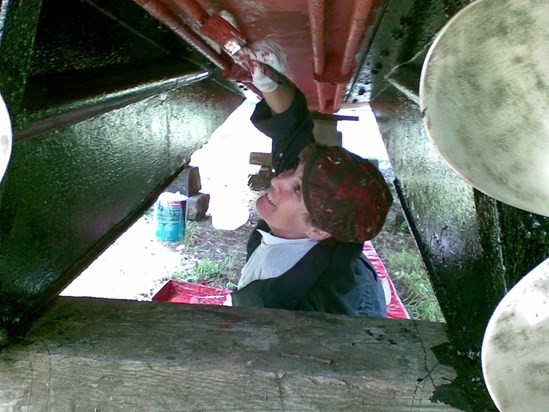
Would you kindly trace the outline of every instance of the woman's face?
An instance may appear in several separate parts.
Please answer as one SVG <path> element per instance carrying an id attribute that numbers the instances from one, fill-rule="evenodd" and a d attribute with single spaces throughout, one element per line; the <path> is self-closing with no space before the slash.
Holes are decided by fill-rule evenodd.
<path id="1" fill-rule="evenodd" d="M 270 188 L 267 193 L 260 197 L 256 203 L 256 208 L 259 215 L 268 224 L 272 231 L 273 235 L 283 238 L 290 239 L 304 238 L 308 237 L 317 240 L 321 240 L 329 236 L 319 235 L 319 231 L 325 233 L 311 225 L 308 212 L 304 203 L 302 191 L 303 164 L 299 164 L 297 168 L 286 171 L 272 179 Z"/>

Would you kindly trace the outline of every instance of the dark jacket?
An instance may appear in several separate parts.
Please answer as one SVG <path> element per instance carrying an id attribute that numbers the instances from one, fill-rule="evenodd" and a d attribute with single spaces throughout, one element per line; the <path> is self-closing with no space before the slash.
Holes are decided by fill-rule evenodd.
<path id="1" fill-rule="evenodd" d="M 376 273 L 372 265 L 362 253 L 363 244 L 349 243 L 320 243 L 316 245 L 288 271 L 276 278 L 254 281 L 240 290 L 233 292 L 233 306 L 262 307 L 323 312 L 339 314 L 386 317 L 386 308 L 383 291 Z M 267 104 L 263 101 L 258 104 L 252 116 L 252 121 L 257 128 L 273 140 L 272 150 L 273 166 L 276 175 L 297 165 L 300 151 L 315 140 L 312 133 L 313 123 L 308 110 L 306 100 L 301 91 L 296 90 L 296 96 L 291 106 L 286 112 L 273 116 Z M 248 259 L 261 242 L 261 234 L 255 229 L 248 242 Z M 261 219 L 256 228 L 269 232 L 271 228 Z"/>

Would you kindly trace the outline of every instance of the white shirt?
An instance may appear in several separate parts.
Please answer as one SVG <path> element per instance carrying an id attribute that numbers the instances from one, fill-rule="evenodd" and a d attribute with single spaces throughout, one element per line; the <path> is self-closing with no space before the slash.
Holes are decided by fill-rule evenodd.
<path id="1" fill-rule="evenodd" d="M 282 239 L 259 229 L 258 230 L 262 237 L 261 243 L 252 254 L 242 269 L 242 274 L 237 287 L 241 289 L 251 282 L 261 279 L 268 279 L 278 277 L 294 266 L 310 249 L 318 243 L 318 242 L 309 238 L 295 239 Z"/>

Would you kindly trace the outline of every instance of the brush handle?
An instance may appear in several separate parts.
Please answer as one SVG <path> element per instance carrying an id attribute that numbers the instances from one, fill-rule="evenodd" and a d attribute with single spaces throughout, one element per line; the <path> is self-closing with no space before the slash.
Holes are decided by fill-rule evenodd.
<path id="1" fill-rule="evenodd" d="M 233 56 L 239 52 L 246 43 L 246 40 L 242 34 L 230 23 L 218 14 L 213 14 L 203 24 L 200 29 L 202 33 L 224 49 L 228 53 Z"/>

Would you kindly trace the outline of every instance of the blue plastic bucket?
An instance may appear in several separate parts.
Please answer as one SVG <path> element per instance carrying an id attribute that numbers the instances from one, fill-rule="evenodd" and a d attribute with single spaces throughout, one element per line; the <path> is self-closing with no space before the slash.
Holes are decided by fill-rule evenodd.
<path id="1" fill-rule="evenodd" d="M 185 220 L 187 200 L 187 196 L 183 195 L 178 192 L 174 193 L 170 192 L 165 192 L 160 195 L 155 204 L 154 211 L 154 222 L 156 230 L 156 237 L 162 241 L 176 242 L 183 238 L 185 233 Z"/>

